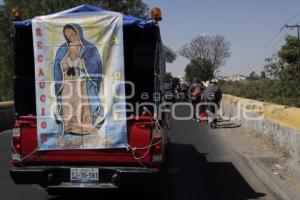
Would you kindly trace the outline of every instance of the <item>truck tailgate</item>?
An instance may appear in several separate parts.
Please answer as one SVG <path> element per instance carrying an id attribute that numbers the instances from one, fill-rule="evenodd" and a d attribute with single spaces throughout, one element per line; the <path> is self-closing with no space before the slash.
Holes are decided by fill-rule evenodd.
<path id="1" fill-rule="evenodd" d="M 128 145 L 133 148 L 113 149 L 82 150 L 61 150 L 39 151 L 37 141 L 36 117 L 32 116 L 25 116 L 16 121 L 15 127 L 20 127 L 21 147 L 21 162 L 23 166 L 38 165 L 105 165 L 114 166 L 125 165 L 132 166 L 142 164 L 151 164 L 151 152 L 150 147 L 153 122 L 152 122 L 150 117 L 134 118 L 128 121 Z M 133 151 L 134 147 L 138 148 Z"/>

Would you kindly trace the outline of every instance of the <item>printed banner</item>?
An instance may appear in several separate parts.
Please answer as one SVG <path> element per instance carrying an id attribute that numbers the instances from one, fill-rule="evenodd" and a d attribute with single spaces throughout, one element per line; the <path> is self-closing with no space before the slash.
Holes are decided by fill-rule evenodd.
<path id="1" fill-rule="evenodd" d="M 61 13 L 33 18 L 32 26 L 35 60 L 36 98 L 37 120 L 37 131 L 39 150 L 89 149 L 116 148 L 124 148 L 127 144 L 127 130 L 125 106 L 123 31 L 122 14 L 106 11 L 101 12 L 69 13 Z"/>

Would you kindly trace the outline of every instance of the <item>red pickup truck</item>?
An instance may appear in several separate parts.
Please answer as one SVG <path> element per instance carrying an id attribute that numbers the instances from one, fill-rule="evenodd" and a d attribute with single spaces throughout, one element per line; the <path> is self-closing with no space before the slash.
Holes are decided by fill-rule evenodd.
<path id="1" fill-rule="evenodd" d="M 47 189 L 94 188 L 120 188 L 148 186 L 153 187 L 159 186 L 162 180 L 166 164 L 166 160 L 169 141 L 167 113 L 157 114 L 163 106 L 153 107 L 146 106 L 150 103 L 157 105 L 164 103 L 163 79 L 165 71 L 164 53 L 158 24 L 155 19 L 145 20 L 123 15 L 124 66 L 125 81 L 131 81 L 135 87 L 135 94 L 125 100 L 132 104 L 145 105 L 132 109 L 127 115 L 127 148 L 87 149 L 39 150 L 36 98 L 36 87 L 34 50 L 38 47 L 33 45 L 32 20 L 15 20 L 12 24 L 12 35 L 14 58 L 14 82 L 15 120 L 12 141 L 12 162 L 13 166 L 10 171 L 11 178 L 18 184 L 37 184 Z M 84 5 L 73 9 L 72 13 L 87 12 L 100 12 L 104 9 Z M 131 94 L 133 89 L 126 85 L 125 90 L 126 94 Z M 151 98 L 143 98 L 146 92 Z M 161 94 L 162 98 L 156 98 L 157 94 Z"/>

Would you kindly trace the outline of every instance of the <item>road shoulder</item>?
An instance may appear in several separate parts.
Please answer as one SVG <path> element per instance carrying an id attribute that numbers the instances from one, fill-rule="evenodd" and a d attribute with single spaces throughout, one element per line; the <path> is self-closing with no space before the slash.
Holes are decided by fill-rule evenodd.
<path id="1" fill-rule="evenodd" d="M 229 129 L 224 129 L 221 131 L 219 131 L 222 138 L 227 143 L 242 157 L 247 160 L 248 165 L 265 185 L 271 190 L 281 199 L 300 199 L 300 181 L 297 176 L 295 176 L 293 171 L 291 171 L 288 167 L 289 158 L 285 152 L 279 149 L 266 139 L 263 138 L 258 134 L 246 128 L 240 127 L 241 128 Z"/>

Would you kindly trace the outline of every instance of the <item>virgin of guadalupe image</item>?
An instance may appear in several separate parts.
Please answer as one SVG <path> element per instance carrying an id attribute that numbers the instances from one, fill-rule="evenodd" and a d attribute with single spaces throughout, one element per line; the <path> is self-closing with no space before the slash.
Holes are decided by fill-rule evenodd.
<path id="1" fill-rule="evenodd" d="M 98 93 L 101 91 L 102 75 L 102 63 L 99 52 L 95 45 L 85 39 L 83 33 L 82 28 L 77 24 L 66 24 L 63 28 L 63 33 L 65 41 L 58 49 L 55 56 L 54 67 L 55 92 L 57 104 L 57 109 L 55 115 L 55 119 L 58 125 L 60 134 L 75 134 L 80 135 L 95 134 L 100 127 L 104 114 L 104 110 Z"/>

